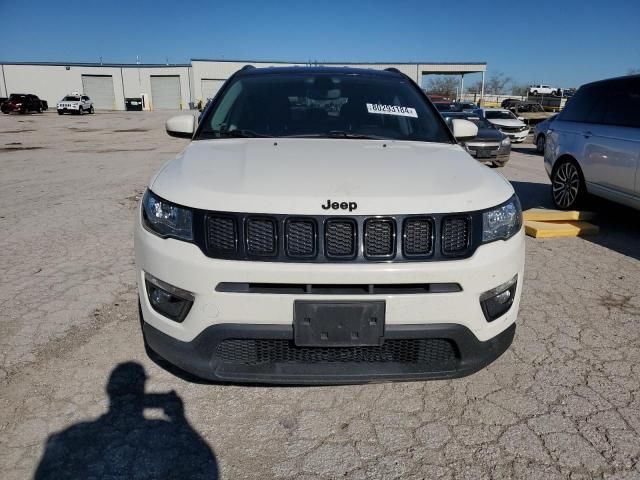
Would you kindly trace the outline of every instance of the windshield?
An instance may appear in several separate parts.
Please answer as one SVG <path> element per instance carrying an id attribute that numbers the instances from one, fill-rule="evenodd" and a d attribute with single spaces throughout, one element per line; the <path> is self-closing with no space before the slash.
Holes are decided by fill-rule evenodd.
<path id="1" fill-rule="evenodd" d="M 65 96 L 63 100 L 64 101 L 80 101 L 80 98 L 76 96 Z"/>
<path id="2" fill-rule="evenodd" d="M 396 78 L 375 77 L 371 75 L 320 73 L 271 74 L 240 76 L 227 87 L 212 109 L 206 112 L 197 138 L 246 137 L 312 137 L 357 138 L 411 140 L 448 143 L 452 141 L 444 123 L 415 88 L 406 81 Z"/>
<path id="3" fill-rule="evenodd" d="M 484 112 L 487 119 L 507 119 L 512 120 L 517 118 L 513 113 L 506 111 L 498 111 L 500 110 L 494 111 L 488 110 Z"/>

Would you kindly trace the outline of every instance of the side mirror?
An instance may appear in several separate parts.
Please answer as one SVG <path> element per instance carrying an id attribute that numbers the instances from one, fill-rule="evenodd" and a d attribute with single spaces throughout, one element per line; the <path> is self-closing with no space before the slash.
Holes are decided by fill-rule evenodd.
<path id="1" fill-rule="evenodd" d="M 516 117 L 519 119 L 517 120 L 523 121 L 525 120 L 524 117 L 520 116 Z"/>
<path id="2" fill-rule="evenodd" d="M 169 136 L 182 138 L 191 138 L 195 130 L 196 122 L 195 117 L 191 115 L 180 115 L 169 118 L 164 125 Z"/>
<path id="3" fill-rule="evenodd" d="M 466 140 L 471 139 L 477 136 L 478 132 L 478 127 L 472 122 L 468 120 L 462 119 L 452 119 L 452 130 L 454 135 L 457 140 Z"/>

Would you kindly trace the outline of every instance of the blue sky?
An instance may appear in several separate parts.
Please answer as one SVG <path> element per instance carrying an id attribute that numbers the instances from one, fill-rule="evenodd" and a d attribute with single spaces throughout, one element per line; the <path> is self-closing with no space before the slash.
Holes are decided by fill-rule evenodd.
<path id="1" fill-rule="evenodd" d="M 487 61 L 489 72 L 501 71 L 520 83 L 549 83 L 563 87 L 576 86 L 591 80 L 625 74 L 631 68 L 640 68 L 640 0 L 531 0 L 520 2 L 496 0 L 416 1 L 384 0 L 324 2 L 320 0 L 238 1 L 93 0 L 71 1 L 0 0 L 0 18 L 6 19 L 0 28 L 0 60 L 21 61 L 70 61 L 134 63 L 138 54 L 144 63 L 186 63 L 192 58 L 342 61 Z"/>

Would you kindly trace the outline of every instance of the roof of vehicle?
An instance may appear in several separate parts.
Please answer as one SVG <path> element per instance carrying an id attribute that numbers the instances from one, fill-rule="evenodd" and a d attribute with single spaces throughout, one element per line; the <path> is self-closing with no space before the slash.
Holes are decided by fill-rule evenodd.
<path id="1" fill-rule="evenodd" d="M 286 74 L 315 73 L 349 75 L 361 75 L 392 78 L 405 78 L 405 75 L 397 71 L 389 70 L 382 70 L 370 68 L 339 67 L 329 66 L 294 66 L 257 68 L 249 66 L 239 70 L 238 75 Z"/>
<path id="2" fill-rule="evenodd" d="M 636 74 L 634 75 L 628 75 L 599 80 L 585 84 L 582 86 L 589 85 L 593 85 L 601 83 L 609 82 L 622 81 L 631 79 L 640 80 L 640 74 Z"/>

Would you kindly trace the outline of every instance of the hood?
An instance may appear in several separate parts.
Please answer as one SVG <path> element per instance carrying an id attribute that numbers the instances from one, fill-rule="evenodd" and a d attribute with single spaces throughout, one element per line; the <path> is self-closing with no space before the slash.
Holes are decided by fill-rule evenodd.
<path id="1" fill-rule="evenodd" d="M 515 119 L 487 119 L 488 121 L 497 126 L 504 127 L 521 127 L 526 125 L 522 122 L 522 121 Z"/>
<path id="2" fill-rule="evenodd" d="M 495 128 L 479 128 L 477 136 L 471 140 L 466 143 L 469 143 L 487 141 L 497 142 L 501 142 L 504 137 L 505 137 L 503 133 L 499 130 Z"/>
<path id="3" fill-rule="evenodd" d="M 174 203 L 200 209 L 239 212 L 327 215 L 377 215 L 462 212 L 492 207 L 508 199 L 513 193 L 512 187 L 503 177 L 475 160 L 458 145 L 417 142 L 342 139 L 252 139 L 195 140 L 174 160 L 165 165 L 150 183 L 151 189 L 158 195 Z M 328 202 L 357 203 L 356 210 L 322 209 Z"/>

